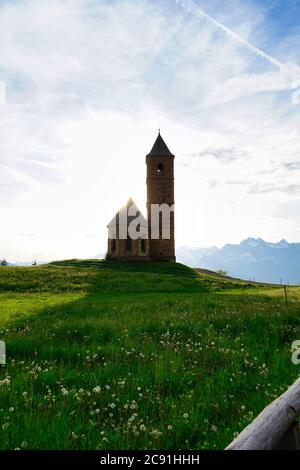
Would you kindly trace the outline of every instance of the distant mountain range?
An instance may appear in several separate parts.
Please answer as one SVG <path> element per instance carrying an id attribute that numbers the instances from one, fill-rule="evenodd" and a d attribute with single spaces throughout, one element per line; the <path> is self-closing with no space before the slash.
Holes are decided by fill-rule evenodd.
<path id="1" fill-rule="evenodd" d="M 22 262 L 14 261 L 12 262 L 7 262 L 7 266 L 32 266 L 33 264 L 32 260 L 31 262 Z M 43 260 L 36 263 L 39 265 L 47 263 L 47 261 L 43 261 Z"/>
<path id="2" fill-rule="evenodd" d="M 285 240 L 282 240 L 278 243 L 269 243 L 260 238 L 249 238 L 238 244 L 227 244 L 221 249 L 216 247 L 204 248 L 192 248 L 184 246 L 177 249 L 176 254 L 177 261 L 192 267 L 202 268 L 215 271 L 220 270 L 226 271 L 229 276 L 249 280 L 253 280 L 261 282 L 292 284 L 300 285 L 300 243 L 289 243 Z"/>

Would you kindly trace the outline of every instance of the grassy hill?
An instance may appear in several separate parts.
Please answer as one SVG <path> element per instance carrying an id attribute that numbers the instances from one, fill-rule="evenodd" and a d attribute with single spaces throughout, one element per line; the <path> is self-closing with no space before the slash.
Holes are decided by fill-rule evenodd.
<path id="1" fill-rule="evenodd" d="M 291 363 L 291 343 L 300 338 L 300 288 L 289 288 L 290 306 L 285 306 L 282 288 L 225 279 L 195 271 L 182 265 L 173 263 L 124 263 L 90 260 L 84 261 L 72 260 L 35 267 L 0 267 L 0 339 L 7 343 L 7 366 L 0 366 L 0 449 L 206 449 L 223 448 L 271 401 L 287 388 L 299 375 L 299 368 Z"/>

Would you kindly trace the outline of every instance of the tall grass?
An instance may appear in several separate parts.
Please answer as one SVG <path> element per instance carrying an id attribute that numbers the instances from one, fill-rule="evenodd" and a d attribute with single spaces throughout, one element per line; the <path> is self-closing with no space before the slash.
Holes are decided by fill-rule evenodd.
<path id="1" fill-rule="evenodd" d="M 0 339 L 6 340 L 8 361 L 0 370 L 0 449 L 26 448 L 34 449 L 223 449 L 267 404 L 281 393 L 299 375 L 299 368 L 292 364 L 290 348 L 293 341 L 300 338 L 299 289 L 291 289 L 291 303 L 287 309 L 277 289 L 253 284 L 223 280 L 213 276 L 199 275 L 189 268 L 172 263 L 122 263 L 72 260 L 41 267 L 0 269 Z"/>

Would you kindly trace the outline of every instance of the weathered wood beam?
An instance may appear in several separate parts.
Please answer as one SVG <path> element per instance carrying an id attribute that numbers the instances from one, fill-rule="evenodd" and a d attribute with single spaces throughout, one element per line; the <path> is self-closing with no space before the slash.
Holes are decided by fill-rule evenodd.
<path id="1" fill-rule="evenodd" d="M 264 409 L 252 423 L 245 428 L 229 446 L 227 446 L 226 450 L 273 450 L 283 436 L 300 415 L 300 377 L 288 390 Z"/>
<path id="2" fill-rule="evenodd" d="M 275 450 L 300 450 L 300 424 L 298 423 L 294 423 L 283 436 L 280 440 L 275 447 Z"/>

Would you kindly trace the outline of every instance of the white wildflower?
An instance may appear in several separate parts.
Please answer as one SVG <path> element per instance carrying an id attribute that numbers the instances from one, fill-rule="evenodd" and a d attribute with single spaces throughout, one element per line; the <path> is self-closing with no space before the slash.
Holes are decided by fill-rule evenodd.
<path id="1" fill-rule="evenodd" d="M 8 378 L 6 378 L 0 381 L 0 386 L 10 385 L 10 379 Z"/>

